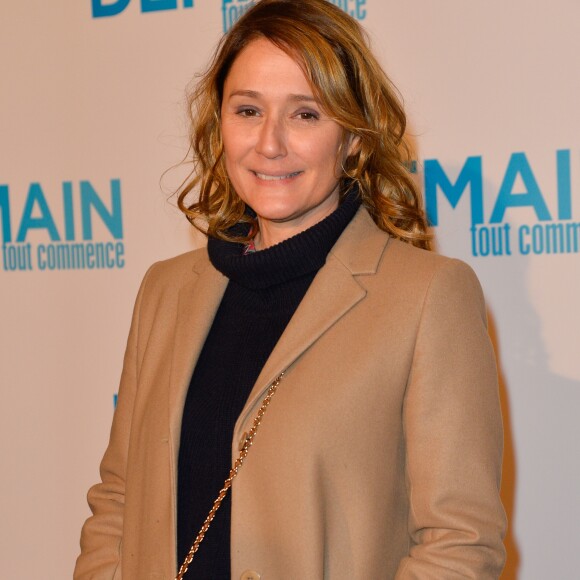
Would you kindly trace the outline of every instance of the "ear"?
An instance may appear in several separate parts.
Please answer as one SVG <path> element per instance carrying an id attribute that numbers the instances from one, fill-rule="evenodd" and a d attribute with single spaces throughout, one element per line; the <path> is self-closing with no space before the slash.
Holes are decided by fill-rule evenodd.
<path id="1" fill-rule="evenodd" d="M 346 148 L 346 158 L 350 157 L 356 154 L 360 151 L 361 140 L 360 137 L 350 133 L 348 136 L 346 143 L 347 147 Z"/>

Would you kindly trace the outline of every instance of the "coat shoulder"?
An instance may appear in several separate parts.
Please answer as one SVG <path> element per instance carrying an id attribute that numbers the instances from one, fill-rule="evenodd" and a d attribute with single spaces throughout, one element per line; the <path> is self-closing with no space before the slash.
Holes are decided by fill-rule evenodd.
<path id="1" fill-rule="evenodd" d="M 448 266 L 453 263 L 465 264 L 459 260 L 438 254 L 433 251 L 422 249 L 397 239 L 391 238 L 387 246 L 384 256 L 384 260 L 390 267 L 397 266 L 401 267 L 405 265 L 417 271 L 417 273 L 431 273 L 440 268 Z"/>
<path id="2" fill-rule="evenodd" d="M 427 303 L 441 307 L 456 309 L 463 308 L 474 308 L 485 318 L 485 301 L 480 281 L 471 266 L 461 260 L 440 255 L 433 252 L 421 249 L 395 239 L 391 239 L 382 257 L 377 273 L 379 279 L 400 296 L 404 296 L 407 302 L 423 306 Z"/>
<path id="3" fill-rule="evenodd" d="M 400 290 L 412 285 L 416 290 L 429 285 L 434 277 L 467 278 L 477 280 L 472 268 L 460 260 L 443 256 L 431 251 L 422 249 L 392 237 L 389 233 L 379 228 L 365 208 L 361 207 L 331 252 L 336 259 L 355 276 L 375 275 L 386 283 L 395 284 Z"/>
<path id="4" fill-rule="evenodd" d="M 150 266 L 144 278 L 148 290 L 153 290 L 162 291 L 168 289 L 178 289 L 189 282 L 193 279 L 210 264 L 206 246 L 165 260 L 157 262 Z"/>
<path id="5" fill-rule="evenodd" d="M 407 280 L 416 285 L 430 285 L 434 280 L 447 279 L 454 284 L 461 283 L 474 284 L 479 287 L 479 282 L 475 273 L 471 266 L 461 260 L 444 256 L 431 251 L 425 250 L 395 239 L 390 239 L 380 264 L 378 271 L 384 275 L 393 276 L 401 280 Z"/>

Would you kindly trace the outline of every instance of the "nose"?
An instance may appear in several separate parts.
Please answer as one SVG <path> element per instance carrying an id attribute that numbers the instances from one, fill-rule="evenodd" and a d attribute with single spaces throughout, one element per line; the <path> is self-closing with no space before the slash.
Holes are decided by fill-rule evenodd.
<path id="1" fill-rule="evenodd" d="M 283 120 L 275 117 L 266 117 L 259 127 L 256 145 L 256 151 L 265 157 L 272 159 L 285 156 L 287 152 L 286 137 L 286 128 Z"/>

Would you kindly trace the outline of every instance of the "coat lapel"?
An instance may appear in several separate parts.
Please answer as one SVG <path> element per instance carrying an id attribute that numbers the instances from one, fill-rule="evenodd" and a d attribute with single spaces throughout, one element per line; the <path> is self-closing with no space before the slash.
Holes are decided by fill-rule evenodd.
<path id="1" fill-rule="evenodd" d="M 196 277 L 181 288 L 179 295 L 170 378 L 169 408 L 170 412 L 170 430 L 174 457 L 176 461 L 179 445 L 182 414 L 186 396 L 192 373 L 222 298 L 228 282 L 227 278 L 210 265 L 209 260 L 206 256 L 195 265 Z"/>
<path id="2" fill-rule="evenodd" d="M 268 387 L 280 373 L 292 365 L 295 360 L 334 324 L 366 296 L 366 291 L 357 276 L 374 274 L 389 238 L 387 234 L 376 227 L 366 210 L 361 208 L 329 254 L 326 264 L 317 274 L 310 287 L 262 370 L 236 425 L 234 441 L 238 440 L 245 424 L 252 418 Z"/>

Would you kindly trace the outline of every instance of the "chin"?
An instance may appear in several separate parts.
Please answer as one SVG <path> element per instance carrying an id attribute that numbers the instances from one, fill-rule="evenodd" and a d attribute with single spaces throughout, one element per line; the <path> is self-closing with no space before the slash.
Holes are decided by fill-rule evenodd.
<path id="1" fill-rule="evenodd" d="M 289 212 L 256 212 L 258 216 L 259 220 L 267 222 L 278 223 L 283 223 L 292 221 L 298 218 L 297 214 Z"/>
<path id="2" fill-rule="evenodd" d="M 281 222 L 292 219 L 300 215 L 302 213 L 294 208 L 290 208 L 286 206 L 277 206 L 272 204 L 248 203 L 248 204 L 254 211 L 260 219 L 270 221 Z"/>

